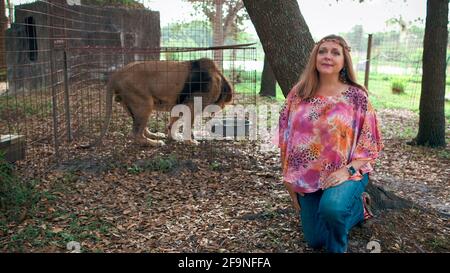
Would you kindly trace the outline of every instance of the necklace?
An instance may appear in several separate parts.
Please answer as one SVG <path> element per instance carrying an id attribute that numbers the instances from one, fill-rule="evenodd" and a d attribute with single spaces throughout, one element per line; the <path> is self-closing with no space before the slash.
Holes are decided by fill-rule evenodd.
<path id="1" fill-rule="evenodd" d="M 315 96 L 320 97 L 334 97 L 341 96 L 344 92 L 348 90 L 350 86 L 349 85 L 345 85 L 345 87 L 340 90 L 340 91 L 335 94 L 331 95 L 327 95 L 317 94 L 317 91 L 315 95 Z"/>

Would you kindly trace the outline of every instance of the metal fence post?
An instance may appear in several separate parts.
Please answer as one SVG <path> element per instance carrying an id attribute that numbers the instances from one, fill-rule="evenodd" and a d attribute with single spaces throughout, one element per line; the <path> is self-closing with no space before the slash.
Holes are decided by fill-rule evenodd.
<path id="1" fill-rule="evenodd" d="M 66 123 L 67 131 L 67 138 L 69 142 L 72 141 L 72 137 L 71 122 L 70 116 L 69 89 L 68 75 L 67 62 L 67 54 L 65 49 L 63 52 L 64 72 L 64 96 L 65 104 L 64 102 L 65 108 Z"/>
<path id="2" fill-rule="evenodd" d="M 52 97 L 52 104 L 53 126 L 53 134 L 55 153 L 56 158 L 59 158 L 60 154 L 59 153 L 58 128 L 57 109 L 56 85 L 56 81 L 55 76 L 56 71 L 55 62 L 56 62 L 54 54 L 54 44 L 53 21 L 51 17 L 53 14 L 53 8 L 47 5 L 47 24 L 50 28 L 49 33 L 49 45 L 48 43 L 49 48 L 50 70 L 51 91 Z"/>
<path id="3" fill-rule="evenodd" d="M 369 34 L 368 37 L 367 55 L 366 59 L 365 74 L 364 86 L 368 89 L 369 82 L 370 66 L 371 52 L 372 42 L 372 38 L 373 34 Z"/>

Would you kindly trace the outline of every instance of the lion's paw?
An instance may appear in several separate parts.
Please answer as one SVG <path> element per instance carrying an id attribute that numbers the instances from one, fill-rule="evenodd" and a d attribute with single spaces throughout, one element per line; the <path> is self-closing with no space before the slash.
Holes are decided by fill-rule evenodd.
<path id="1" fill-rule="evenodd" d="M 160 140 L 159 141 L 158 139 L 157 144 L 156 146 L 160 146 L 161 147 L 166 145 L 164 141 Z"/>
<path id="2" fill-rule="evenodd" d="M 146 138 L 142 139 L 137 139 L 136 142 L 138 144 L 145 147 L 152 146 L 156 147 L 163 146 L 165 145 L 164 141 L 160 140 L 154 140 Z"/>
<path id="3" fill-rule="evenodd" d="M 190 140 L 185 140 L 184 143 L 187 144 L 196 146 L 199 145 L 199 142 L 194 139 L 188 139 Z"/>
<path id="4" fill-rule="evenodd" d="M 154 133 L 147 130 L 144 133 L 147 138 L 166 138 L 166 134 L 160 132 L 156 132 Z"/>
<path id="5" fill-rule="evenodd" d="M 166 134 L 159 132 L 155 133 L 154 133 L 156 138 L 166 138 Z"/>

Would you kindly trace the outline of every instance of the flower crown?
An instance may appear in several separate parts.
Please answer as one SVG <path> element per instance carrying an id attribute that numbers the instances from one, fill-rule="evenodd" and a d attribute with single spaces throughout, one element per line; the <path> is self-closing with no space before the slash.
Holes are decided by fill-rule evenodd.
<path id="1" fill-rule="evenodd" d="M 351 47 L 348 46 L 348 45 L 341 41 L 337 39 L 331 38 L 325 38 L 321 39 L 318 43 L 317 41 L 316 45 L 319 45 L 323 43 L 324 42 L 334 42 L 340 45 L 349 52 L 351 52 Z"/>

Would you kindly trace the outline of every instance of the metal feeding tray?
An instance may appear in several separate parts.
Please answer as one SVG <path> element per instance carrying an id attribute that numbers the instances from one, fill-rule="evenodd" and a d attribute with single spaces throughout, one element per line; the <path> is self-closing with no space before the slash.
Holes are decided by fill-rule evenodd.
<path id="1" fill-rule="evenodd" d="M 26 151 L 25 137 L 22 135 L 0 135 L 0 152 L 4 154 L 4 159 L 10 163 L 12 163 L 25 158 L 25 149 Z"/>
<path id="2" fill-rule="evenodd" d="M 251 123 L 248 119 L 229 118 L 225 118 L 223 119 L 219 119 L 215 120 L 211 128 L 211 133 L 216 136 L 227 137 L 234 137 L 232 138 L 241 137 L 248 137 L 250 133 L 249 131 Z"/>

